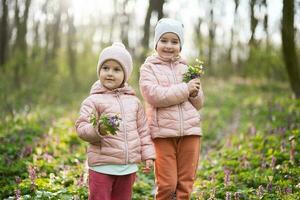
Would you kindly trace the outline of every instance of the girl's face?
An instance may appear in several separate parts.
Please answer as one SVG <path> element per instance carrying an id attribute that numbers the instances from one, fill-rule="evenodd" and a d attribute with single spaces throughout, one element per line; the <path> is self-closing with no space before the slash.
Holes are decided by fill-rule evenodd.
<path id="1" fill-rule="evenodd" d="M 180 41 L 178 37 L 175 33 L 166 33 L 162 35 L 157 44 L 156 50 L 159 56 L 163 58 L 170 59 L 178 56 L 180 52 Z"/>
<path id="2" fill-rule="evenodd" d="M 101 67 L 100 72 L 99 78 L 102 85 L 108 89 L 111 90 L 115 89 L 120 87 L 123 82 L 125 75 L 123 69 L 119 63 L 120 62 L 118 62 L 114 60 L 108 60 L 104 62 Z"/>

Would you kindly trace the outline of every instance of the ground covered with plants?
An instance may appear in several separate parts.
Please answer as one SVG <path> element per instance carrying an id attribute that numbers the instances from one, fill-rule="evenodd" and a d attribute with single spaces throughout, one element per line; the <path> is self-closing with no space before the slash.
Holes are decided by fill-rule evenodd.
<path id="1" fill-rule="evenodd" d="M 203 140 L 201 158 L 194 189 L 192 199 L 291 199 L 297 199 L 300 195 L 300 147 L 299 143 L 300 133 L 300 101 L 291 98 L 291 92 L 288 85 L 266 81 L 246 80 L 238 78 L 223 80 L 206 78 L 202 82 L 206 97 L 205 107 L 201 111 L 202 116 Z M 87 171 L 85 153 L 86 144 L 77 137 L 74 127 L 81 99 L 79 97 L 77 103 L 64 106 L 47 105 L 32 108 L 26 107 L 21 111 L 16 112 L 1 119 L 0 126 L 0 199 L 87 199 Z M 148 175 L 139 173 L 134 188 L 133 200 L 152 199 L 155 190 L 153 173 Z"/>

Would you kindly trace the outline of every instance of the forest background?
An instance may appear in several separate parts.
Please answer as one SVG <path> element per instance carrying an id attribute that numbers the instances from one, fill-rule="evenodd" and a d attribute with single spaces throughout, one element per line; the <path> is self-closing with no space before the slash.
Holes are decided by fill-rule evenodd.
<path id="1" fill-rule="evenodd" d="M 127 46 L 133 57 L 134 69 L 130 82 L 140 97 L 138 85 L 139 69 L 145 58 L 153 53 L 153 33 L 156 22 L 163 17 L 171 17 L 182 21 L 185 26 L 185 43 L 183 47 L 182 54 L 192 65 L 197 57 L 203 61 L 207 70 L 201 81 L 205 94 L 205 105 L 201 111 L 203 132 L 203 144 L 200 163 L 192 199 L 199 199 L 296 199 L 300 194 L 299 164 L 300 94 L 300 0 L 177 0 L 115 0 L 111 1 L 97 0 L 1 0 L 0 11 L 0 154 L 0 199 L 87 199 L 85 155 L 86 144 L 77 137 L 74 126 L 81 101 L 88 95 L 89 89 L 96 78 L 96 66 L 100 50 L 116 41 L 121 41 Z M 134 189 L 134 199 L 152 199 L 155 189 L 153 173 L 149 175 L 139 174 Z"/>

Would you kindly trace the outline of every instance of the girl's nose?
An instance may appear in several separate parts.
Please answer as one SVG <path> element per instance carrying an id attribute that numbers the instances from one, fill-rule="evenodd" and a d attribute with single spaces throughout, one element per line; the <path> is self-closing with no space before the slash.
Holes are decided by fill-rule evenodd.
<path id="1" fill-rule="evenodd" d="M 167 48 L 171 48 L 171 42 L 167 42 L 166 46 Z"/>
<path id="2" fill-rule="evenodd" d="M 110 69 L 111 70 L 108 70 L 107 74 L 111 76 L 113 73 L 114 72 Z"/>

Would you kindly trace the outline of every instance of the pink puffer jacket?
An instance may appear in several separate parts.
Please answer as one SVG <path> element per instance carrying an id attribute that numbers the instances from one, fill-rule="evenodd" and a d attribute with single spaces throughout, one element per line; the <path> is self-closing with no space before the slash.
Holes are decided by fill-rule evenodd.
<path id="1" fill-rule="evenodd" d="M 126 83 L 125 87 L 116 89 L 113 91 L 108 90 L 101 85 L 100 81 L 97 81 L 92 87 L 90 94 L 82 103 L 79 117 L 75 124 L 77 132 L 80 138 L 90 143 L 87 150 L 88 156 L 88 162 L 89 166 L 93 166 L 107 164 L 122 164 L 137 163 L 143 160 L 151 159 L 155 159 L 155 152 L 151 137 L 142 105 L 138 98 L 135 95 L 134 91 Z M 115 136 L 110 135 L 102 137 L 89 121 L 90 116 L 93 112 L 97 112 L 99 115 L 103 114 L 110 115 L 121 114 L 122 122 L 120 126 L 120 129 Z"/>
<path id="2" fill-rule="evenodd" d="M 140 70 L 140 80 L 139 82 L 142 95 L 147 103 L 146 111 L 151 132 L 152 138 L 158 138 L 175 137 L 191 135 L 202 135 L 200 125 L 200 115 L 198 111 L 202 106 L 204 97 L 201 87 L 198 94 L 199 95 L 193 98 L 189 97 L 188 85 L 182 81 L 183 72 L 184 74 L 187 69 L 186 63 L 183 59 L 179 58 L 173 61 L 167 61 L 158 56 L 151 56 L 146 59 Z"/>

